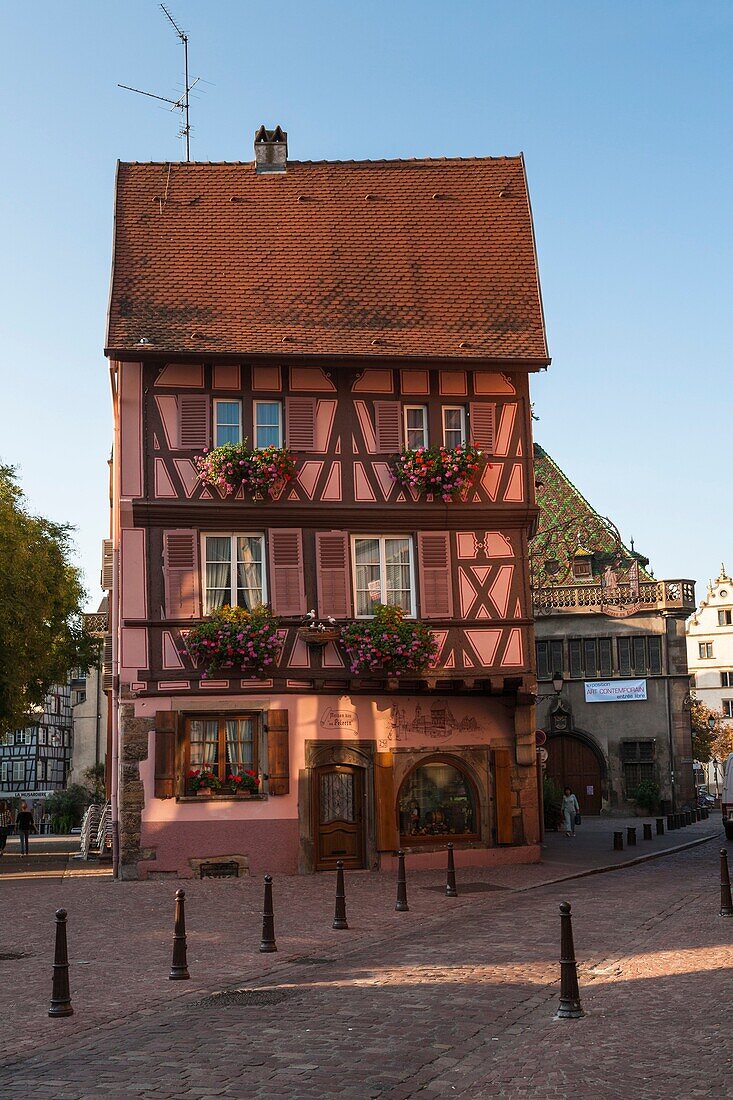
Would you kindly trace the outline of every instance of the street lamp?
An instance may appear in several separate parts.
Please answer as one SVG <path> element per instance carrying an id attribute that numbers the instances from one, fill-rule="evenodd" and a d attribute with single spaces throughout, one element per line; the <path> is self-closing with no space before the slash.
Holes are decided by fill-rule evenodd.
<path id="1" fill-rule="evenodd" d="M 552 681 L 553 689 L 558 697 L 560 694 L 564 684 L 564 678 L 562 672 L 557 671 L 553 674 Z"/>

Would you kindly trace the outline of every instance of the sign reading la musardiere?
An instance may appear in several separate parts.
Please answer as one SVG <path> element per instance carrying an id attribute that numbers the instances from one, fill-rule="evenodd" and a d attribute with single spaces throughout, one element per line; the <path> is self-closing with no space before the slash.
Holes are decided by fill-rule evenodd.
<path id="1" fill-rule="evenodd" d="M 597 702 L 642 701 L 647 700 L 647 683 L 645 679 L 636 679 L 632 680 L 604 681 L 585 682 L 585 699 L 586 703 Z"/>

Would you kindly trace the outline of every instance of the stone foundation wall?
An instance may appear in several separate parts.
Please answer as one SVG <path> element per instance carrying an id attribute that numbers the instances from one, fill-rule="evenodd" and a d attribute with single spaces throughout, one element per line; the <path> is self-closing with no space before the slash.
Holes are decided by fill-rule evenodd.
<path id="1" fill-rule="evenodd" d="M 144 790 L 139 768 L 140 762 L 147 759 L 149 733 L 154 730 L 154 718 L 135 718 L 133 704 L 124 704 L 120 707 L 119 722 L 120 784 L 119 791 L 119 824 L 120 872 L 123 879 L 138 879 L 138 862 L 153 859 L 155 855 L 154 851 L 144 849 L 141 844 L 141 818 L 144 805 Z"/>

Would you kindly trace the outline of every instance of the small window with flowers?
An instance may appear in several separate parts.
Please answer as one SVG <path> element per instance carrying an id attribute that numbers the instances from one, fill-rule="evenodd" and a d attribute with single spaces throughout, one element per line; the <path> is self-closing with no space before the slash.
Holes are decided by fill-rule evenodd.
<path id="1" fill-rule="evenodd" d="M 409 844 L 434 841 L 439 837 L 449 836 L 458 839 L 477 839 L 479 830 L 478 803 L 473 783 L 459 765 L 443 758 L 431 760 L 414 768 L 403 782 L 398 799 L 400 834 L 402 841 Z"/>
<path id="2" fill-rule="evenodd" d="M 256 797 L 262 792 L 258 767 L 259 714 L 241 714 L 221 716 L 198 716 L 185 719 L 185 794 L 201 797 L 226 796 Z"/>

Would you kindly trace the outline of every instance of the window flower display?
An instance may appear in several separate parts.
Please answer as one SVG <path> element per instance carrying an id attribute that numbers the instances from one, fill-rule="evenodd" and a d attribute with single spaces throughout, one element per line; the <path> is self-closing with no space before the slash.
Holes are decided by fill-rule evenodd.
<path id="1" fill-rule="evenodd" d="M 210 768 L 203 767 L 199 769 L 191 769 L 188 774 L 187 779 L 187 788 L 197 794 L 201 791 L 207 793 L 218 791 L 221 786 L 219 779 Z"/>
<path id="2" fill-rule="evenodd" d="M 225 606 L 212 612 L 209 618 L 193 627 L 185 638 L 188 652 L 196 664 L 204 668 L 202 679 L 216 672 L 235 669 L 263 678 L 271 674 L 278 658 L 282 642 L 278 634 L 278 620 L 268 608 L 260 605 L 249 611 L 244 608 Z"/>
<path id="3" fill-rule="evenodd" d="M 412 450 L 404 450 L 395 459 L 391 470 L 393 478 L 405 489 L 424 495 L 432 494 L 447 503 L 451 502 L 462 492 L 471 486 L 481 465 L 482 452 L 469 444 L 449 449 L 442 447 L 422 447 Z"/>
<path id="4" fill-rule="evenodd" d="M 278 495 L 294 475 L 295 460 L 289 450 L 275 446 L 253 449 L 249 448 L 246 442 L 228 443 L 203 453 L 195 459 L 199 479 L 206 484 L 222 491 L 227 495 L 232 495 L 241 487 L 256 500 Z"/>
<path id="5" fill-rule="evenodd" d="M 248 768 L 244 773 L 232 773 L 227 776 L 227 785 L 229 790 L 235 794 L 255 794 L 259 792 L 259 787 L 260 781 L 256 772 Z"/>
<path id="6" fill-rule="evenodd" d="M 370 620 L 357 621 L 342 629 L 342 640 L 349 659 L 351 672 L 357 676 L 382 671 L 391 677 L 412 676 L 422 673 L 435 661 L 438 645 L 429 628 L 422 622 L 405 619 L 405 613 L 401 607 L 376 604 L 374 616 Z"/>

